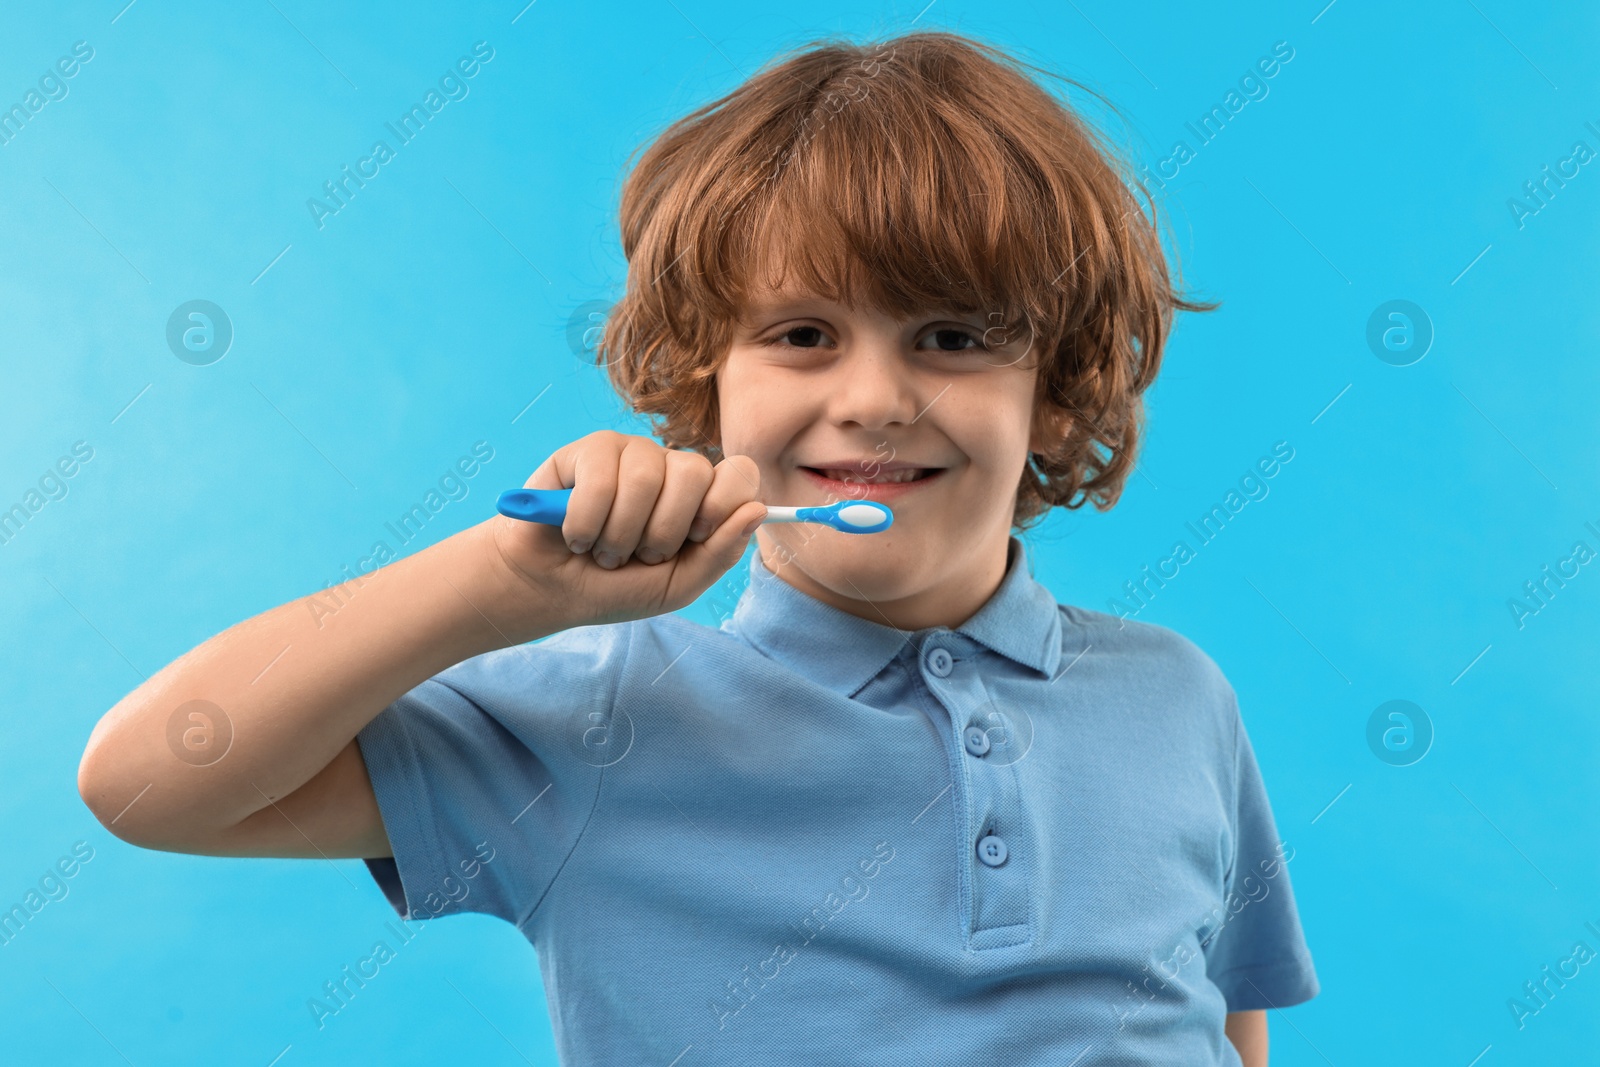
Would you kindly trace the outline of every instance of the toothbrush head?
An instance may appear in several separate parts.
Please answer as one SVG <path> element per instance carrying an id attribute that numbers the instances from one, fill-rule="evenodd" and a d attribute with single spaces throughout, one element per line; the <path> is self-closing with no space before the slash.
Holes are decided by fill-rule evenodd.
<path id="1" fill-rule="evenodd" d="M 880 503 L 864 501 L 841 501 L 827 506 L 796 508 L 795 520 L 822 523 L 842 532 L 851 533 L 877 533 L 889 528 L 893 521 L 893 513 L 888 507 Z"/>

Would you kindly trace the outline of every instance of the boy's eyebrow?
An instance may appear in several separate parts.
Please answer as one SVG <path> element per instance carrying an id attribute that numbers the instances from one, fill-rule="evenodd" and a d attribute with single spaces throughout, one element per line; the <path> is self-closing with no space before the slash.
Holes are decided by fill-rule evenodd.
<path id="1" fill-rule="evenodd" d="M 784 310 L 803 305 L 808 306 L 820 304 L 832 307 L 842 306 L 818 294 L 803 292 L 784 292 L 775 294 L 771 293 L 750 297 L 746 302 L 746 308 L 752 312 L 765 313 Z"/>
<path id="2" fill-rule="evenodd" d="M 740 325 L 755 328 L 761 325 L 762 321 L 786 317 L 801 311 L 822 311 L 830 314 L 843 308 L 819 296 L 803 295 L 784 295 L 784 296 L 749 299 L 740 310 L 738 317 Z"/>

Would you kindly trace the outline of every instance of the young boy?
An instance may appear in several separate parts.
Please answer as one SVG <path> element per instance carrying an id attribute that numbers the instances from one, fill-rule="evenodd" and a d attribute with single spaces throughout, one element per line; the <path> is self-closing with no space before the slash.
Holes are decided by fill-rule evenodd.
<path id="1" fill-rule="evenodd" d="M 1013 534 L 1055 506 L 1114 505 L 1138 445 L 1142 393 L 1154 380 L 1173 309 L 1200 310 L 1171 290 L 1156 231 L 1096 136 L 1004 54 L 949 33 L 913 33 L 870 47 L 828 43 L 799 52 L 667 129 L 637 163 L 620 205 L 630 281 L 598 351 L 614 382 L 665 442 L 601 431 L 559 448 L 526 481 L 533 488 L 575 487 L 561 528 L 493 517 L 345 588 L 332 616 L 299 599 L 230 628 L 163 669 L 107 713 L 88 742 L 79 777 L 83 799 L 116 835 L 145 847 L 222 856 L 362 857 L 403 919 L 476 911 L 514 922 L 536 948 L 562 1063 L 1266 1064 L 1265 1009 L 1301 1003 L 1319 991 L 1267 797 L 1229 682 L 1201 649 L 1171 630 L 1055 602 Z M 888 532 L 858 536 L 802 524 L 759 527 L 768 504 L 818 504 L 852 495 L 885 501 L 896 514 Z M 748 587 L 720 630 L 675 615 L 738 563 L 754 535 Z"/>

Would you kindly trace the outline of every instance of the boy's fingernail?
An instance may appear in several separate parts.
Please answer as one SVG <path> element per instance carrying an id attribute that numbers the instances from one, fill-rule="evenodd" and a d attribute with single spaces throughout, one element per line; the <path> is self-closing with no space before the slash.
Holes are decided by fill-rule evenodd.
<path id="1" fill-rule="evenodd" d="M 698 519 L 692 523 L 688 536 L 690 540 L 699 541 L 703 541 L 708 537 L 711 532 L 711 527 L 710 523 L 703 519 Z"/>
<path id="2" fill-rule="evenodd" d="M 593 556 L 594 562 L 600 566 L 607 569 L 612 569 L 618 566 L 619 562 L 619 558 L 611 553 L 602 551 L 603 552 L 596 552 Z"/>
<path id="3" fill-rule="evenodd" d="M 748 537 L 762 524 L 763 518 L 757 517 L 748 522 L 745 527 L 741 530 L 741 537 Z"/>
<path id="4" fill-rule="evenodd" d="M 591 546 L 592 542 L 585 540 L 577 540 L 570 543 L 569 548 L 575 554 L 581 554 L 587 551 Z"/>

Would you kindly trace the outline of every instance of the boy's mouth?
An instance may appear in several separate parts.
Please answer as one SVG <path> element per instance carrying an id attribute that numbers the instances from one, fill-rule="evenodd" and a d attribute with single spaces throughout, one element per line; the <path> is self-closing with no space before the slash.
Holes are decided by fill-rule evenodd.
<path id="1" fill-rule="evenodd" d="M 870 462 L 854 466 L 800 466 L 801 470 L 815 483 L 838 496 L 856 499 L 883 499 L 899 495 L 935 480 L 943 473 L 944 468 L 925 468 L 903 465 L 876 464 Z"/>

